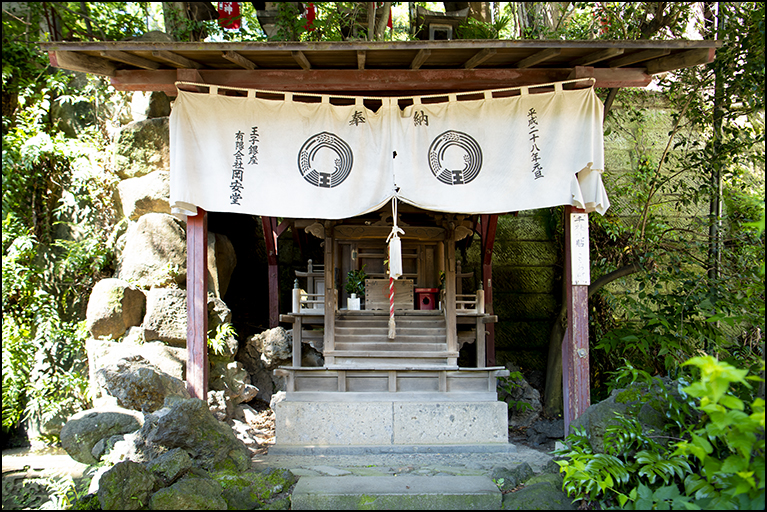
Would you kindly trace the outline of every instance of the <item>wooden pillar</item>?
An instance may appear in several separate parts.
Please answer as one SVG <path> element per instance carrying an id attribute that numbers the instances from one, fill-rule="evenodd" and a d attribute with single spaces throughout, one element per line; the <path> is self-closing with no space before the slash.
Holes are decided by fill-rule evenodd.
<path id="1" fill-rule="evenodd" d="M 268 308 L 269 316 L 269 328 L 278 327 L 279 319 L 279 274 L 277 252 L 277 244 L 276 219 L 272 217 L 262 217 L 262 224 L 267 256 L 268 270 L 268 290 L 269 304 Z"/>
<path id="2" fill-rule="evenodd" d="M 447 330 L 446 337 L 449 352 L 458 352 L 458 347 L 456 317 L 456 268 L 455 245 L 455 227 L 451 221 L 445 242 L 446 261 L 445 270 L 445 304 L 446 328 Z M 457 357 L 448 357 L 448 365 L 457 365 Z"/>
<path id="3" fill-rule="evenodd" d="M 565 435 L 569 434 L 569 425 L 582 414 L 590 404 L 588 319 L 588 289 L 590 282 L 588 216 L 583 209 L 567 206 L 565 210 L 565 281 L 567 313 L 567 329 L 562 345 L 564 420 Z"/>
<path id="4" fill-rule="evenodd" d="M 492 265 L 492 255 L 497 227 L 498 215 L 480 215 L 480 227 L 482 258 L 482 282 L 484 291 L 485 303 L 485 313 L 493 315 Z M 496 363 L 494 337 L 494 323 L 486 323 L 485 328 L 487 334 L 486 343 L 486 366 L 494 366 Z"/>
<path id="5" fill-rule="evenodd" d="M 330 353 L 334 350 L 334 339 L 336 298 L 334 249 L 333 224 L 331 221 L 325 221 L 325 228 L 324 259 L 325 288 L 324 309 L 324 337 L 323 342 L 325 354 Z M 334 364 L 334 355 L 325 355 L 325 364 L 330 365 Z"/>
<path id="6" fill-rule="evenodd" d="M 198 207 L 196 216 L 187 216 L 187 346 L 188 354 L 186 374 L 187 388 L 192 397 L 207 400 L 208 374 L 208 359 L 207 342 L 208 320 L 207 297 L 207 213 L 202 209 Z"/>

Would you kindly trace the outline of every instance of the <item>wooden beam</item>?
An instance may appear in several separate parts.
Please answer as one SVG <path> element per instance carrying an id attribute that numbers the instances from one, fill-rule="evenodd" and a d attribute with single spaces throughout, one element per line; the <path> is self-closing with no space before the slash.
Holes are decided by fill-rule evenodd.
<path id="1" fill-rule="evenodd" d="M 99 57 L 95 57 L 85 54 L 67 51 L 49 51 L 49 60 L 52 66 L 65 69 L 82 72 L 113 77 L 115 76 L 117 66 L 111 61 Z"/>
<path id="2" fill-rule="evenodd" d="M 540 69 L 494 69 L 478 68 L 467 70 L 420 69 L 414 70 L 267 70 L 262 68 L 257 70 L 199 70 L 206 83 L 236 87 L 355 94 L 377 93 L 404 94 L 444 93 L 480 90 L 484 89 L 533 85 L 564 80 L 571 74 L 572 68 Z M 159 90 L 175 96 L 175 83 L 177 79 L 175 70 L 161 70 L 156 71 L 138 70 L 117 70 L 111 84 L 118 90 L 129 91 L 150 91 Z M 652 79 L 643 68 L 594 68 L 594 76 L 597 80 L 596 87 L 646 87 Z"/>
<path id="3" fill-rule="evenodd" d="M 187 216 L 187 349 L 188 353 L 186 374 L 187 388 L 192 397 L 207 400 L 208 376 L 207 337 L 208 323 L 207 288 L 207 212 L 198 206 L 196 216 Z"/>
<path id="4" fill-rule="evenodd" d="M 624 48 L 609 48 L 604 50 L 598 51 L 590 54 L 571 62 L 571 66 L 587 66 L 613 57 L 624 53 Z"/>
<path id="5" fill-rule="evenodd" d="M 415 70 L 419 69 L 424 64 L 431 54 L 431 50 L 427 49 L 420 49 L 413 60 L 410 65 L 410 69 Z"/>
<path id="6" fill-rule="evenodd" d="M 164 50 L 152 51 L 152 55 L 157 58 L 161 59 L 171 65 L 178 68 L 182 68 L 201 69 L 202 67 L 200 64 L 187 58 L 172 52 Z"/>
<path id="7" fill-rule="evenodd" d="M 311 64 L 305 55 L 302 51 L 292 51 L 291 53 L 294 59 L 299 65 L 302 69 L 307 71 L 311 69 Z"/>
<path id="8" fill-rule="evenodd" d="M 245 69 L 253 70 L 257 68 L 256 64 L 251 61 L 240 54 L 234 51 L 228 51 L 222 52 L 222 57 L 227 60 L 240 66 Z"/>
<path id="9" fill-rule="evenodd" d="M 574 252 L 571 245 L 575 242 L 571 225 L 571 216 L 579 214 L 586 215 L 584 210 L 569 206 L 565 206 L 565 281 L 567 312 L 567 327 L 565 337 L 562 344 L 563 386 L 564 408 L 564 425 L 565 435 L 569 434 L 569 426 L 590 406 L 589 363 L 588 320 L 588 284 L 574 284 Z M 586 250 L 588 251 L 588 235 L 585 239 Z"/>
<path id="10" fill-rule="evenodd" d="M 516 68 L 521 69 L 528 68 L 557 56 L 561 53 L 561 48 L 549 48 L 544 50 L 537 52 L 530 56 L 522 60 L 517 63 Z"/>
<path id="11" fill-rule="evenodd" d="M 365 69 L 366 58 L 366 54 L 367 52 L 363 50 L 357 50 L 356 55 L 357 53 L 357 59 L 358 69 L 361 70 Z"/>
<path id="12" fill-rule="evenodd" d="M 628 55 L 610 62 L 609 64 L 611 68 L 618 68 L 642 62 L 651 59 L 667 55 L 671 52 L 669 48 L 662 49 L 646 50 Z"/>
<path id="13" fill-rule="evenodd" d="M 154 70 L 159 68 L 160 64 L 154 61 L 125 52 L 117 51 L 106 52 L 105 50 L 98 53 L 103 57 L 149 70 Z"/>
<path id="14" fill-rule="evenodd" d="M 471 58 L 461 66 L 465 69 L 472 69 L 476 67 L 490 58 L 497 53 L 497 50 L 492 48 L 486 48 L 476 53 L 472 58 Z"/>
<path id="15" fill-rule="evenodd" d="M 595 68 L 588 66 L 575 66 L 568 78 L 568 80 L 574 79 L 585 78 L 593 78 L 594 76 Z M 591 87 L 591 83 L 586 81 L 581 82 L 577 82 L 570 85 L 575 89 L 579 89 Z"/>
<path id="16" fill-rule="evenodd" d="M 650 75 L 672 70 L 680 69 L 713 62 L 715 58 L 715 48 L 689 50 L 671 55 L 648 61 L 643 63 L 646 67 L 647 71 Z"/>

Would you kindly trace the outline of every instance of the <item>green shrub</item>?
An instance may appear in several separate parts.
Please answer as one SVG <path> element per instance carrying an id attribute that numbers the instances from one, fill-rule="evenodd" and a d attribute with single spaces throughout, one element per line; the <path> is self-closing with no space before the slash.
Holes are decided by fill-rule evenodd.
<path id="1" fill-rule="evenodd" d="M 629 509 L 764 509 L 764 399 L 754 398 L 747 402 L 738 397 L 738 391 L 751 390 L 748 380 L 762 380 L 710 356 L 692 358 L 682 365 L 698 367 L 700 377 L 689 386 L 679 385 L 678 397 L 666 391 L 654 405 L 660 407 L 668 420 L 664 432 L 644 431 L 636 419 L 618 415 L 618 423 L 608 427 L 605 436 L 605 454 L 594 453 L 586 432 L 578 429 L 567 437 L 569 447 L 553 452 L 567 458 L 556 462 L 564 476 L 563 488 L 571 498 L 597 504 L 602 508 L 615 507 Z M 655 380 L 648 373 L 631 368 L 633 378 L 651 384 Z"/>

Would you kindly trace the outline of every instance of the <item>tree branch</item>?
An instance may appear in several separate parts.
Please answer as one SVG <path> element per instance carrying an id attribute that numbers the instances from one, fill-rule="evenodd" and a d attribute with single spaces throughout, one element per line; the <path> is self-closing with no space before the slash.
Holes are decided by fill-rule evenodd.
<path id="1" fill-rule="evenodd" d="M 638 262 L 634 262 L 617 269 L 607 274 L 600 277 L 589 286 L 588 293 L 589 298 L 606 285 L 617 279 L 636 273 L 644 269 Z"/>

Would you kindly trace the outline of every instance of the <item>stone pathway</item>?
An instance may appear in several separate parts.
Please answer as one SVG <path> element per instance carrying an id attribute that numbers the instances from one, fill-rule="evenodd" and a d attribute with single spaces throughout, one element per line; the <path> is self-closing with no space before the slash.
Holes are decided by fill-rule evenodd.
<path id="1" fill-rule="evenodd" d="M 438 476 L 491 476 L 494 467 L 500 466 L 512 468 L 526 461 L 536 473 L 540 473 L 553 457 L 549 454 L 520 445 L 514 453 L 419 453 L 397 454 L 333 455 L 280 455 L 260 454 L 253 457 L 253 468 L 259 470 L 272 467 L 289 469 L 298 476 L 343 476 L 347 475 L 366 476 L 395 476 L 399 475 Z"/>

